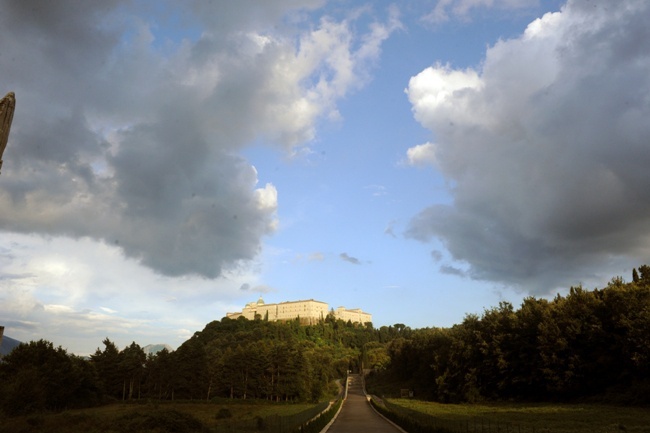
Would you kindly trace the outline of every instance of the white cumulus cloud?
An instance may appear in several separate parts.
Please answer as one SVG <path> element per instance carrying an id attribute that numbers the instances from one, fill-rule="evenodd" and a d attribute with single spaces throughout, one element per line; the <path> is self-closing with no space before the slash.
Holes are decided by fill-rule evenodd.
<path id="1" fill-rule="evenodd" d="M 418 166 L 429 165 L 435 165 L 436 160 L 435 151 L 435 144 L 428 142 L 423 144 L 412 147 L 407 150 L 407 160 L 410 165 Z"/>
<path id="2" fill-rule="evenodd" d="M 468 265 L 467 274 L 474 278 L 499 282 L 533 291 L 547 293 L 560 286 L 597 278 L 650 260 L 650 158 L 648 142 L 650 135 L 650 54 L 648 50 L 650 3 L 628 0 L 605 6 L 582 0 L 570 0 L 561 12 L 548 14 L 531 23 L 521 37 L 500 41 L 487 50 L 480 70 L 456 70 L 440 65 L 430 67 L 411 79 L 407 92 L 415 118 L 435 135 L 435 165 L 449 181 L 454 202 L 450 205 L 434 204 L 413 218 L 407 234 L 423 241 L 439 237 L 455 259 Z M 411 148 L 409 158 L 414 158 L 420 150 L 430 149 Z"/>

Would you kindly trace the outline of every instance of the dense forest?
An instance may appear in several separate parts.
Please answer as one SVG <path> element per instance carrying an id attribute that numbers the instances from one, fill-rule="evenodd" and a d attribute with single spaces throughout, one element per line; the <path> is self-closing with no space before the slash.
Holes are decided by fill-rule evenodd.
<path id="1" fill-rule="evenodd" d="M 88 360 L 70 354 L 63 349 L 43 340 L 19 345 L 0 362 L 0 403 L 7 414 L 20 414 L 42 409 L 55 410 L 99 404 L 112 401 L 147 399 L 176 400 L 209 400 L 214 398 L 259 399 L 278 401 L 317 401 L 338 392 L 334 379 L 345 377 L 347 370 L 359 370 L 361 354 L 368 342 L 377 341 L 381 334 L 387 342 L 394 333 L 392 326 L 375 331 L 370 323 L 364 326 L 336 320 L 332 315 L 317 325 L 301 326 L 298 320 L 287 322 L 270 322 L 263 320 L 227 319 L 212 322 L 174 351 L 163 350 L 148 356 L 135 342 L 120 351 L 108 337 Z"/>
<path id="2" fill-rule="evenodd" d="M 629 283 L 617 276 L 604 288 L 591 291 L 575 286 L 565 295 L 550 300 L 528 297 L 517 310 L 505 301 L 479 315 L 468 314 L 461 323 L 449 328 L 412 329 L 402 324 L 373 328 L 372 324 L 361 325 L 334 319 L 332 315 L 316 325 L 302 326 L 299 321 L 281 322 L 227 318 L 212 322 L 174 351 L 163 350 L 148 356 L 136 342 L 120 350 L 108 337 L 89 359 L 74 356 L 44 340 L 21 344 L 0 361 L 0 403 L 4 412 L 11 415 L 43 410 L 60 410 L 115 401 L 150 399 L 161 400 L 262 399 L 274 401 L 316 401 L 338 392 L 333 379 L 344 377 L 347 371 L 372 370 L 367 381 L 370 391 L 380 394 L 398 395 L 400 389 L 412 389 L 416 397 L 444 402 L 473 402 L 481 400 L 519 400 L 532 401 L 598 399 L 623 403 L 650 404 L 650 267 L 642 265 Z"/>
<path id="3" fill-rule="evenodd" d="M 389 367 L 368 380 L 375 391 L 396 394 L 400 387 L 413 390 L 416 397 L 444 402 L 475 402 L 481 400 L 551 401 L 586 400 L 633 404 L 650 404 L 650 267 L 645 265 L 633 270 L 633 282 L 627 283 L 620 277 L 613 278 L 605 288 L 588 291 L 580 287 L 572 287 L 567 295 L 548 300 L 531 297 L 525 299 L 518 310 L 506 301 L 480 315 L 467 315 L 463 322 L 450 328 L 432 328 L 413 331 L 407 338 L 397 338 L 386 345 L 390 361 Z"/>

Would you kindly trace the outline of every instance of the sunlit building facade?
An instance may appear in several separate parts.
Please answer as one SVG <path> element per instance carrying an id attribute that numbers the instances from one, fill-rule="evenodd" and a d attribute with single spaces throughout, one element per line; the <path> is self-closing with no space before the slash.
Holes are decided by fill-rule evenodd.
<path id="1" fill-rule="evenodd" d="M 227 313 L 226 317 L 234 319 L 240 317 L 244 317 L 250 320 L 257 318 L 270 321 L 286 321 L 298 318 L 302 324 L 315 324 L 326 318 L 329 312 L 329 307 L 327 303 L 311 299 L 305 300 L 283 302 L 276 304 L 266 304 L 260 296 L 258 302 L 251 302 L 246 305 L 241 312 L 231 313 Z M 372 316 L 364 312 L 360 309 L 347 310 L 343 307 L 338 307 L 333 313 L 335 318 L 354 323 L 359 323 L 364 324 L 372 321 Z"/>
<path id="2" fill-rule="evenodd" d="M 340 319 L 346 322 L 350 321 L 353 323 L 359 323 L 364 324 L 368 322 L 372 322 L 372 316 L 368 313 L 363 312 L 361 309 L 352 309 L 348 310 L 341 306 L 334 310 L 334 318 Z"/>

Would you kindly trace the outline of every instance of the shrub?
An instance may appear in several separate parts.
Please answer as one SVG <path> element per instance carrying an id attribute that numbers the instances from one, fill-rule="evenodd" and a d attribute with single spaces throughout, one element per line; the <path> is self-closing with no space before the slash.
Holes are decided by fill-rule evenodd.
<path id="1" fill-rule="evenodd" d="M 256 419 L 257 429 L 261 431 L 264 430 L 266 430 L 267 426 L 265 419 L 260 416 L 257 416 Z"/>
<path id="2" fill-rule="evenodd" d="M 231 418 L 232 416 L 232 414 L 230 410 L 226 408 L 220 408 L 216 415 L 216 419 L 224 419 Z"/>
<path id="3" fill-rule="evenodd" d="M 191 415 L 174 410 L 155 410 L 145 414 L 135 412 L 125 415 L 118 419 L 115 426 L 118 431 L 132 432 L 149 431 L 161 431 L 175 433 L 184 433 L 207 432 L 207 427 L 199 420 Z"/>

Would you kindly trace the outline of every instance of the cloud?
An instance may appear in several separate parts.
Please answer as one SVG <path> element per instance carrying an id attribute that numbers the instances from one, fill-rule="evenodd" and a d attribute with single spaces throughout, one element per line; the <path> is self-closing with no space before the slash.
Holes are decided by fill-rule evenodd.
<path id="1" fill-rule="evenodd" d="M 4 320 L 2 326 L 4 326 L 8 329 L 11 328 L 16 329 L 33 330 L 37 329 L 39 324 L 34 322 L 15 320 Z"/>
<path id="2" fill-rule="evenodd" d="M 442 64 L 430 67 L 411 79 L 407 92 L 416 119 L 435 134 L 435 144 L 426 150 L 435 154 L 436 166 L 449 181 L 452 205 L 433 204 L 412 219 L 406 235 L 426 242 L 435 237 L 441 240 L 455 260 L 469 265 L 467 274 L 473 278 L 504 283 L 538 293 L 549 293 L 556 288 L 600 277 L 650 260 L 650 154 L 648 150 L 650 107 L 650 56 L 648 52 L 650 4 L 639 1 L 624 1 L 611 8 L 599 7 L 585 1 L 569 1 L 561 12 L 549 13 L 531 23 L 520 37 L 499 42 L 487 50 L 481 70 L 454 70 Z"/>
<path id="3" fill-rule="evenodd" d="M 539 2 L 536 0 L 438 0 L 433 10 L 428 14 L 423 17 L 423 20 L 434 23 L 439 23 L 447 21 L 452 18 L 450 14 L 455 18 L 468 19 L 472 10 L 479 8 L 492 8 L 504 10 L 521 9 L 535 6 Z"/>
<path id="4" fill-rule="evenodd" d="M 6 334 L 21 341 L 27 341 L 45 338 L 78 354 L 89 354 L 107 335 L 121 347 L 135 340 L 142 345 L 155 341 L 163 341 L 176 347 L 187 337 L 187 329 L 199 330 L 210 320 L 219 319 L 227 310 L 227 304 L 238 299 L 242 295 L 236 291 L 245 281 L 255 281 L 255 276 L 242 270 L 211 280 L 195 276 L 171 278 L 153 272 L 124 257 L 117 246 L 103 244 L 99 248 L 96 242 L 87 238 L 76 240 L 66 237 L 51 237 L 46 242 L 29 235 L 4 233 L 0 240 L 0 251 L 11 246 L 13 253 L 10 259 L 0 256 L 0 276 L 17 276 L 22 271 L 21 277 L 0 278 L 0 313 Z M 254 291 L 260 287 L 252 284 Z"/>
<path id="5" fill-rule="evenodd" d="M 256 170 L 239 152 L 256 140 L 295 155 L 314 138 L 318 121 L 338 116 L 337 101 L 364 84 L 386 38 L 400 26 L 392 10 L 385 23 L 373 22 L 365 33 L 356 31 L 354 17 L 340 18 L 323 17 L 316 26 L 310 26 L 301 15 L 322 6 L 322 0 L 289 0 L 269 3 L 191 2 L 189 6 L 169 5 L 180 18 L 178 28 L 165 28 L 164 12 L 129 1 L 110 1 L 80 6 L 70 0 L 54 3 L 1 1 L 0 29 L 13 37 L 0 38 L 0 69 L 18 99 L 0 185 L 0 226 L 7 232 L 89 239 L 117 247 L 126 256 L 166 276 L 198 275 L 214 279 L 258 256 L 263 237 L 274 233 L 277 227 L 278 192 L 274 184 L 259 185 Z"/>
<path id="6" fill-rule="evenodd" d="M 435 144 L 428 142 L 427 143 L 415 146 L 407 150 L 407 161 L 409 165 L 416 166 L 435 165 L 436 160 L 435 153 Z"/>
<path id="7" fill-rule="evenodd" d="M 437 250 L 432 250 L 430 254 L 431 254 L 431 258 L 436 262 L 438 262 L 442 260 L 443 258 L 443 253 Z"/>
<path id="8" fill-rule="evenodd" d="M 368 185 L 364 187 L 365 190 L 369 190 L 372 192 L 372 196 L 375 197 L 380 197 L 384 196 L 388 194 L 387 189 L 385 186 L 381 185 Z"/>
<path id="9" fill-rule="evenodd" d="M 322 261 L 324 260 L 324 256 L 323 253 L 319 252 L 312 252 L 308 257 L 308 261 Z"/>
<path id="10" fill-rule="evenodd" d="M 439 270 L 442 274 L 453 275 L 461 277 L 467 277 L 466 272 L 459 268 L 453 266 L 447 265 L 441 265 L 439 269 Z"/>
<path id="11" fill-rule="evenodd" d="M 265 293 L 269 293 L 274 291 L 276 290 L 267 285 L 257 285 L 253 286 L 248 283 L 245 283 L 241 285 L 240 290 L 243 291 L 250 292 Z"/>
<path id="12" fill-rule="evenodd" d="M 397 222 L 396 220 L 392 220 L 391 219 L 384 230 L 384 234 L 392 237 L 395 238 L 397 237 L 394 230 L 394 227 Z"/>
<path id="13" fill-rule="evenodd" d="M 251 288 L 251 292 L 252 291 L 259 293 L 271 293 L 276 291 L 277 290 L 272 287 L 267 285 L 261 284 L 262 285 L 257 285 Z"/>
<path id="14" fill-rule="evenodd" d="M 354 257 L 349 256 L 347 253 L 341 253 L 339 256 L 342 260 L 356 265 L 360 265 L 361 264 L 360 260 Z"/>

